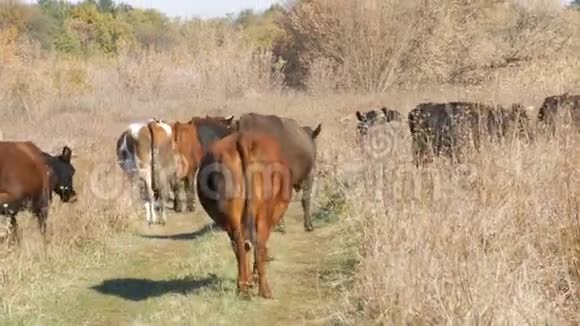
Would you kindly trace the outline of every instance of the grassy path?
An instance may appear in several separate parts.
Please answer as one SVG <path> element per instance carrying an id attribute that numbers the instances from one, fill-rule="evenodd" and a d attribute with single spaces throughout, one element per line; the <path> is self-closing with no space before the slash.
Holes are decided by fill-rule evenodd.
<path id="1" fill-rule="evenodd" d="M 93 252 L 87 253 L 87 257 L 78 257 L 79 265 L 72 264 L 25 289 L 26 309 L 19 309 L 12 316 L 0 318 L 0 322 L 9 324 L 60 325 L 308 325 L 325 324 L 325 309 L 334 293 L 320 282 L 320 275 L 326 268 L 322 258 L 331 238 L 327 228 L 319 226 L 314 233 L 303 232 L 299 209 L 292 205 L 287 215 L 287 234 L 273 233 L 268 244 L 276 260 L 270 263 L 268 269 L 270 281 L 275 299 L 270 301 L 255 297 L 251 302 L 238 299 L 235 294 L 236 269 L 234 256 L 225 233 L 214 229 L 209 219 L 203 213 L 170 215 L 168 225 L 150 228 L 141 224 L 133 234 L 125 234 L 109 240 L 99 259 L 91 264 Z"/>

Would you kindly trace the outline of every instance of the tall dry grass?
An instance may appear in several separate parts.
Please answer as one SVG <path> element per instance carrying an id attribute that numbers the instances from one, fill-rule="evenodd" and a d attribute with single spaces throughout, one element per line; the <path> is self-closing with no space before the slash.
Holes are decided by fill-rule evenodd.
<path id="1" fill-rule="evenodd" d="M 415 324 L 510 324 L 575 324 L 579 323 L 580 294 L 580 169 L 579 134 L 569 133 L 550 139 L 541 137 L 531 144 L 515 141 L 502 146 L 488 144 L 479 155 L 474 155 L 466 164 L 454 165 L 439 161 L 425 169 L 416 169 L 411 162 L 411 154 L 407 143 L 394 145 L 380 158 L 370 158 L 358 177 L 359 187 L 347 195 L 354 208 L 342 224 L 349 239 L 358 245 L 356 255 L 360 261 L 352 278 L 354 286 L 346 292 L 340 319 L 348 324 L 371 320 L 390 325 Z"/>

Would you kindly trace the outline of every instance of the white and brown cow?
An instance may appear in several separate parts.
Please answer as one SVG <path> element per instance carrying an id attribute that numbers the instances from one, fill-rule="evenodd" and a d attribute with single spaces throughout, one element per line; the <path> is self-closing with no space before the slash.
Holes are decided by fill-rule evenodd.
<path id="1" fill-rule="evenodd" d="M 132 182 L 140 180 L 144 183 L 143 192 L 145 203 L 146 217 L 149 224 L 165 224 L 166 219 L 164 206 L 172 189 L 172 185 L 175 174 L 176 158 L 172 145 L 172 127 L 162 120 L 151 119 L 145 122 L 135 123 L 128 126 L 117 141 L 117 156 L 119 164 Z M 156 205 L 159 210 L 157 214 Z"/>

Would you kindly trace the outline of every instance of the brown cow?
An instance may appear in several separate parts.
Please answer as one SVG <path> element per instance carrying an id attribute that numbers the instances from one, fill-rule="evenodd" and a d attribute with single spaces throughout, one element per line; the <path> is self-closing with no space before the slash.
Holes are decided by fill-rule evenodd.
<path id="1" fill-rule="evenodd" d="M 29 208 L 38 219 L 38 223 L 41 233 L 45 237 L 49 206 L 52 196 L 52 191 L 56 192 L 63 202 L 71 202 L 76 200 L 76 193 L 73 186 L 73 178 L 75 170 L 71 163 L 72 150 L 65 146 L 59 156 L 53 156 L 41 151 L 37 146 L 30 142 L 16 142 L 0 141 L 0 213 L 10 217 L 11 240 L 18 240 L 18 228 L 16 218 L 17 213 L 24 208 Z"/>
<path id="2" fill-rule="evenodd" d="M 213 144 L 202 159 L 197 177 L 197 189 L 201 204 L 210 217 L 228 233 L 238 264 L 238 293 L 244 296 L 249 296 L 248 290 L 253 284 L 249 276 L 250 265 L 248 251 L 254 248 L 254 280 L 259 279 L 259 295 L 265 298 L 271 298 L 272 294 L 265 273 L 265 264 L 267 260 L 267 241 L 271 231 L 286 211 L 292 195 L 292 179 L 290 170 L 282 155 L 282 148 L 272 136 L 257 132 L 235 132 Z"/>
<path id="3" fill-rule="evenodd" d="M 146 122 L 131 124 L 119 137 L 116 147 L 118 163 L 133 183 L 137 179 L 142 180 L 145 185 L 144 190 L 146 217 L 149 224 L 165 224 L 166 219 L 165 210 L 165 202 L 168 198 L 175 177 L 177 157 L 172 147 L 172 127 L 163 121 L 155 119 L 151 119 Z M 157 215 L 155 207 L 157 204 L 161 218 Z"/>
<path id="4" fill-rule="evenodd" d="M 173 131 L 173 146 L 178 155 L 176 173 L 177 179 L 174 200 L 174 207 L 177 212 L 183 211 L 183 205 L 179 195 L 182 189 L 186 192 L 186 207 L 188 211 L 194 211 L 195 207 L 195 191 L 194 182 L 199 163 L 204 152 L 212 142 L 222 138 L 229 134 L 229 128 L 234 116 L 224 117 L 210 117 L 206 116 L 206 118 L 199 118 L 195 117 L 187 123 L 175 122 L 172 127 Z M 215 130 L 208 126 L 216 126 Z"/>
<path id="5" fill-rule="evenodd" d="M 309 127 L 301 127 L 296 120 L 288 118 L 284 118 L 273 115 L 263 115 L 255 113 L 249 113 L 241 116 L 236 123 L 238 131 L 256 131 L 265 133 L 271 136 L 281 145 L 285 161 L 287 161 L 292 172 L 294 191 L 302 191 L 302 200 L 301 200 L 304 216 L 304 227 L 306 231 L 313 231 L 310 209 L 310 204 L 317 151 L 315 141 L 321 130 L 321 123 L 313 130 Z M 282 219 L 280 224 L 282 231 L 285 226 Z"/>
<path id="6" fill-rule="evenodd" d="M 197 170 L 197 166 L 203 152 L 202 148 L 197 139 L 195 126 L 190 123 L 175 122 L 172 126 L 173 132 L 173 146 L 178 155 L 177 162 L 176 175 L 177 179 L 174 197 L 174 209 L 177 213 L 183 211 L 183 202 L 179 197 L 182 187 L 185 192 L 186 198 L 186 209 L 192 213 L 195 209 L 194 176 Z"/>

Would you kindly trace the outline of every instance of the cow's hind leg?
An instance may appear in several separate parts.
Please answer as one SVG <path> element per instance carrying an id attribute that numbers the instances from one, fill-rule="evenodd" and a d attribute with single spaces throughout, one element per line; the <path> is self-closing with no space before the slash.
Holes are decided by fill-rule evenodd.
<path id="1" fill-rule="evenodd" d="M 244 245 L 241 233 L 241 230 L 236 230 L 228 232 L 231 242 L 232 248 L 236 256 L 238 267 L 238 271 L 237 290 L 239 295 L 245 298 L 250 298 L 249 290 L 248 263 L 246 256 L 246 249 Z"/>
<path id="2" fill-rule="evenodd" d="M 267 251 L 267 242 L 269 237 L 270 229 L 267 218 L 267 216 L 261 216 L 258 218 L 257 229 L 257 244 L 254 252 L 255 256 L 254 275 L 257 271 L 258 276 L 259 290 L 259 295 L 264 298 L 271 299 L 272 297 L 272 292 L 267 279 L 266 273 Z"/>
<path id="3" fill-rule="evenodd" d="M 175 199 L 180 197 L 176 185 L 183 185 L 183 181 L 179 179 L 175 176 L 170 176 L 166 174 L 162 174 L 163 178 L 162 183 L 159 188 L 158 198 L 158 202 L 160 213 L 160 224 L 165 225 L 167 220 L 166 205 L 165 205 L 167 201 L 170 201 L 172 193 Z M 182 205 L 183 201 L 178 200 Z M 183 209 L 180 210 L 183 211 Z"/>
<path id="4" fill-rule="evenodd" d="M 168 192 L 166 188 L 162 187 L 157 193 L 156 197 L 155 195 L 155 200 L 158 206 L 159 211 L 157 223 L 163 225 L 167 224 L 166 223 L 166 217 L 165 202 L 168 197 Z"/>
<path id="5" fill-rule="evenodd" d="M 183 212 L 183 201 L 181 197 L 183 191 L 186 186 L 184 188 L 184 181 L 179 179 L 180 178 L 176 178 L 173 188 L 174 196 L 173 205 L 174 203 L 174 211 L 177 212 Z"/>
<path id="6" fill-rule="evenodd" d="M 257 243 L 254 254 L 255 255 L 254 264 L 254 277 L 255 281 L 259 282 L 260 276 L 259 258 L 262 257 L 262 264 L 274 260 L 274 259 L 268 252 L 267 244 L 270 234 L 270 226 L 282 219 L 288 208 L 289 202 L 289 197 L 288 200 L 281 200 L 274 204 L 271 218 L 273 220 L 266 220 L 262 218 L 258 220 L 257 233 Z M 264 276 L 263 281 L 266 281 L 265 285 L 266 293 L 271 295 L 270 289 Z M 266 271 L 262 270 L 264 275 Z"/>
<path id="7" fill-rule="evenodd" d="M 192 176 L 188 176 L 185 180 L 185 187 L 186 203 L 186 207 L 187 211 L 192 212 L 196 211 L 195 210 L 195 186 L 194 184 L 195 180 L 194 175 L 190 175 Z"/>
<path id="8" fill-rule="evenodd" d="M 175 182 L 181 183 L 181 180 L 178 181 L 177 179 L 172 177 L 166 173 L 162 172 L 157 180 L 160 180 L 160 184 L 158 185 L 158 189 L 155 195 L 155 200 L 157 203 L 159 211 L 159 216 L 158 223 L 162 225 L 166 225 L 167 218 L 165 206 L 166 201 L 170 198 L 170 194 L 174 188 Z M 178 193 L 174 193 L 174 197 L 178 197 Z"/>
<path id="9" fill-rule="evenodd" d="M 144 183 L 144 190 L 146 217 L 149 226 L 150 225 L 156 223 L 158 219 L 155 208 L 154 191 L 152 187 L 151 180 L 151 175 L 150 171 L 146 171 L 143 173 L 144 177 L 142 179 Z"/>

